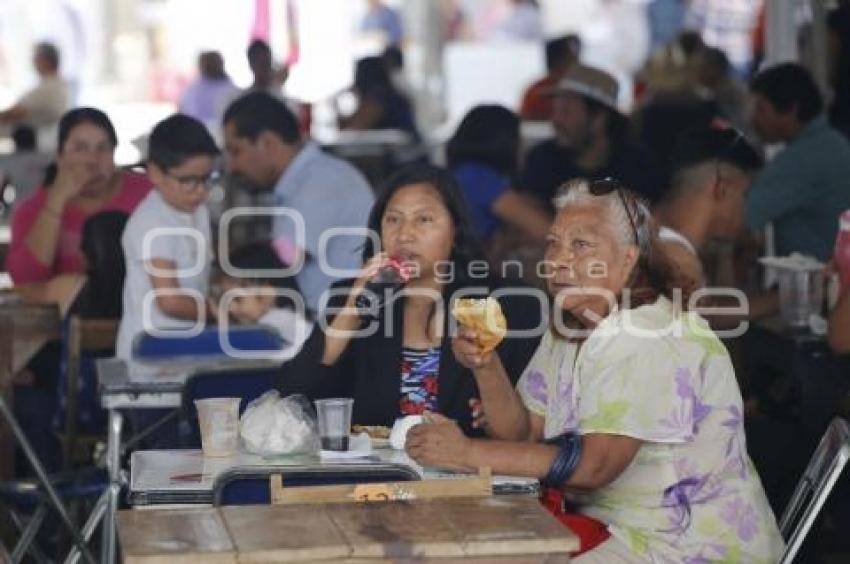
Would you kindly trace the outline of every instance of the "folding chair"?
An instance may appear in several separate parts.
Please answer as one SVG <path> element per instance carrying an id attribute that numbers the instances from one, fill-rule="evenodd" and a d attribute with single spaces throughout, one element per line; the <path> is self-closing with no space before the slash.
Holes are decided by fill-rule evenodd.
<path id="1" fill-rule="evenodd" d="M 66 336 L 67 353 L 65 370 L 64 423 L 62 437 L 64 465 L 66 469 L 71 468 L 77 459 L 78 427 L 81 410 L 88 420 L 97 419 L 96 415 L 90 412 L 100 409 L 96 395 L 96 385 L 93 379 L 94 374 L 93 357 L 106 356 L 114 353 L 120 319 L 82 319 L 78 316 L 72 316 L 68 322 Z M 84 436 L 85 442 L 90 443 L 105 438 L 105 428 L 106 422 L 104 411 L 102 436 Z M 87 397 L 81 399 L 81 393 L 84 388 Z"/>
<path id="2" fill-rule="evenodd" d="M 380 463 L 359 463 L 346 465 L 297 467 L 235 468 L 225 472 L 217 477 L 213 487 L 213 502 L 214 506 L 268 504 L 272 502 L 272 495 L 274 478 L 280 479 L 288 487 L 310 489 L 311 486 L 325 486 L 335 484 L 361 484 L 393 481 L 400 482 L 416 481 L 420 479 L 417 473 L 411 468 L 403 465 Z"/>
<path id="3" fill-rule="evenodd" d="M 231 326 L 225 334 L 217 327 L 208 328 L 191 337 L 174 337 L 144 334 L 137 336 L 133 343 L 132 354 L 134 358 L 150 360 L 186 356 L 226 356 L 227 352 L 224 346 L 226 341 L 233 350 L 254 352 L 269 351 L 280 351 L 286 343 L 279 334 L 270 327 L 258 325 L 256 326 Z"/>
<path id="4" fill-rule="evenodd" d="M 87 545 L 94 531 L 96 520 L 105 509 L 105 505 L 97 504 L 81 532 L 75 527 L 64 504 L 63 499 L 77 499 L 81 497 L 97 497 L 106 486 L 105 476 L 96 477 L 84 483 L 74 480 L 67 481 L 56 477 L 48 477 L 29 442 L 2 396 L 0 396 L 0 414 L 9 427 L 36 475 L 36 480 L 23 482 L 15 481 L 3 482 L 0 488 L 0 496 L 9 506 L 14 516 L 13 521 L 22 533 L 10 555 L 11 562 L 19 563 L 28 552 L 40 562 L 44 557 L 33 543 L 40 527 L 51 510 L 55 512 L 72 537 L 74 545 L 72 554 L 80 553 L 87 562 L 93 564 L 95 561 Z M 23 518 L 11 508 L 22 504 L 29 505 L 35 508 L 28 522 L 24 523 Z"/>
<path id="5" fill-rule="evenodd" d="M 786 564 L 792 562 L 841 474 L 850 456 L 850 426 L 843 418 L 835 418 L 830 424 L 808 464 L 783 514 L 779 525 L 781 533 L 786 540 L 786 548 L 779 564 Z"/>

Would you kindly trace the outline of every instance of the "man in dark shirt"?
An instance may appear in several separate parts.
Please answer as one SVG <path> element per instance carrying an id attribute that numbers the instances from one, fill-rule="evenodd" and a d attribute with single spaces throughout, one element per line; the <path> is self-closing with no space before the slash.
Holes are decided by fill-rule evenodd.
<path id="1" fill-rule="evenodd" d="M 576 177 L 591 179 L 613 177 L 653 202 L 660 196 L 663 184 L 644 152 L 628 141 L 629 121 L 617 109 L 618 84 L 612 76 L 602 70 L 578 64 L 570 69 L 552 91 L 553 99 L 552 121 L 555 131 L 555 137 L 538 145 L 529 152 L 520 182 L 520 188 L 533 194 L 551 207 L 552 199 L 562 184 Z"/>

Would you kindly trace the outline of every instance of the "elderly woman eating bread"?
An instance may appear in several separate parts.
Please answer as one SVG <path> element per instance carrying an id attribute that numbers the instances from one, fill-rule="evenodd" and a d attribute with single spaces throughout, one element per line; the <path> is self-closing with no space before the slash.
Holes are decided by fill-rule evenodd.
<path id="1" fill-rule="evenodd" d="M 686 301 L 656 248 L 656 238 L 647 206 L 613 179 L 593 182 L 573 181 L 564 186 L 555 201 L 557 212 L 545 249 L 546 283 L 557 313 L 515 389 L 494 353 L 482 353 L 468 328 L 453 341 L 456 357 L 472 370 L 481 394 L 490 440 L 466 438 L 446 417 L 411 429 L 406 445 L 407 452 L 421 464 L 461 469 L 489 467 L 496 473 L 536 477 L 559 494 L 580 514 L 598 521 L 608 532 L 598 544 L 573 560 L 578 564 L 620 562 L 776 562 L 783 544 L 758 476 L 747 454 L 743 423 L 742 400 L 727 351 L 703 319 L 680 304 Z"/>

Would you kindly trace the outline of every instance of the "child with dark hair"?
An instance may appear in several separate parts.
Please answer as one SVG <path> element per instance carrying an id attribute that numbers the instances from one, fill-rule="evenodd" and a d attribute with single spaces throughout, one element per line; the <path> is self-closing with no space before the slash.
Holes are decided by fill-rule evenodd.
<path id="1" fill-rule="evenodd" d="M 217 309 L 219 319 L 226 315 L 238 324 L 251 325 L 261 324 L 270 326 L 278 332 L 287 344 L 281 353 L 282 357 L 289 358 L 298 352 L 312 329 L 312 322 L 308 316 L 306 306 L 295 277 L 284 272 L 287 266 L 281 259 L 270 241 L 258 241 L 241 246 L 230 253 L 227 267 L 220 267 L 220 271 L 216 276 L 215 289 L 212 293 L 212 306 Z"/>
<path id="2" fill-rule="evenodd" d="M 117 357 L 130 358 L 132 340 L 141 332 L 185 331 L 205 322 L 205 305 L 212 254 L 209 214 L 204 204 L 209 189 L 215 178 L 215 161 L 219 151 L 205 126 L 188 115 L 175 114 L 158 123 L 151 132 L 147 165 L 148 173 L 156 188 L 144 200 L 130 218 L 122 239 L 127 271 L 123 294 L 123 315 L 118 335 Z"/>
<path id="3" fill-rule="evenodd" d="M 22 125 L 15 128 L 12 132 L 11 136 L 13 141 L 15 153 L 36 151 L 37 147 L 36 131 L 30 126 Z"/>
<path id="4" fill-rule="evenodd" d="M 120 242 L 129 215 L 120 211 L 104 211 L 93 215 L 84 224 L 80 246 L 84 259 L 85 273 L 67 273 L 56 276 L 47 281 L 15 285 L 15 290 L 27 303 L 57 304 L 63 317 L 78 315 L 83 318 L 121 318 L 121 295 L 125 274 L 124 258 Z"/>

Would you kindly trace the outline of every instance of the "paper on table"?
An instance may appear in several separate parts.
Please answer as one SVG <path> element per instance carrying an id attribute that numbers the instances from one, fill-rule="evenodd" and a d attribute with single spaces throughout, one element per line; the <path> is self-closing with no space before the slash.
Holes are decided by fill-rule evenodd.
<path id="1" fill-rule="evenodd" d="M 158 360 L 133 360 L 127 361 L 128 380 L 135 382 L 155 382 L 159 383 L 174 382 L 185 382 L 189 375 L 205 370 L 213 370 L 220 369 L 224 366 L 231 363 L 237 366 L 230 357 L 222 355 L 196 356 L 188 356 Z"/>
<path id="2" fill-rule="evenodd" d="M 454 479 L 471 476 L 473 473 L 448 470 L 435 467 L 421 466 L 415 461 L 404 451 L 391 450 L 381 452 L 381 459 L 385 461 L 409 466 L 415 470 L 422 478 L 427 480 L 440 479 Z M 536 487 L 540 482 L 534 478 L 520 476 L 498 475 L 492 475 L 492 482 L 495 487 L 501 486 L 516 487 Z"/>
<path id="3" fill-rule="evenodd" d="M 173 491 L 186 490 L 211 489 L 218 469 L 211 465 L 206 465 L 202 452 L 198 450 L 182 451 L 162 451 L 162 456 L 158 456 L 159 452 L 149 451 L 143 456 L 139 455 L 141 451 L 134 452 L 131 459 L 131 491 L 147 491 L 166 488 Z M 232 463 L 228 458 L 216 459 L 219 464 Z"/>
<path id="4" fill-rule="evenodd" d="M 212 458 L 205 458 L 201 450 L 163 450 L 135 451 L 131 457 L 131 474 L 130 491 L 135 492 L 164 491 L 211 491 L 215 480 L 218 475 L 228 469 L 238 467 L 265 466 L 299 466 L 315 464 L 315 456 L 287 456 L 264 458 L 258 455 L 241 452 L 232 457 Z"/>
<path id="5" fill-rule="evenodd" d="M 182 382 L 186 380 L 190 371 L 186 364 L 172 361 L 168 362 L 158 361 L 151 362 L 133 361 L 127 361 L 128 379 L 133 382 L 157 382 L 161 383 L 170 382 Z"/>
<path id="6" fill-rule="evenodd" d="M 762 257 L 758 259 L 761 264 L 767 267 L 781 269 L 803 272 L 808 271 L 819 271 L 824 268 L 824 264 L 812 257 L 793 252 L 791 255 L 782 257 L 768 256 Z"/>

